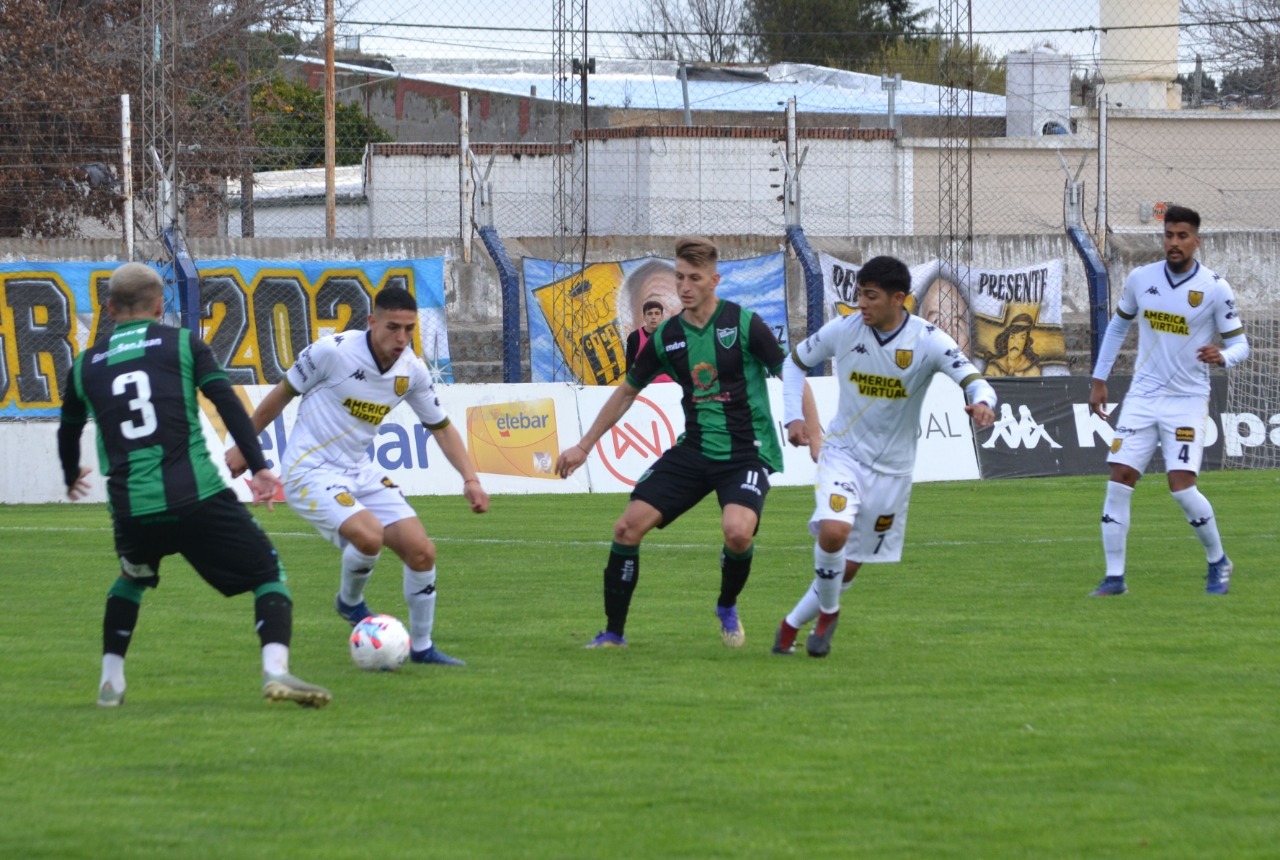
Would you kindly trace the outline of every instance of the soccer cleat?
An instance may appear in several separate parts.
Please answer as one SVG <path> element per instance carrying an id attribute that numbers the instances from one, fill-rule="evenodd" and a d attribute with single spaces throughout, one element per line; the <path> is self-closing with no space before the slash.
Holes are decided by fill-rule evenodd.
<path id="1" fill-rule="evenodd" d="M 779 655 L 791 655 L 795 653 L 795 640 L 798 633 L 797 629 L 789 625 L 784 617 L 777 631 L 775 638 L 775 642 L 772 648 L 772 653 Z"/>
<path id="2" fill-rule="evenodd" d="M 339 615 L 343 617 L 353 628 L 361 622 L 365 618 L 375 614 L 368 607 L 365 601 L 361 600 L 358 604 L 350 605 L 343 603 L 340 595 L 335 597 L 335 609 Z"/>
<path id="3" fill-rule="evenodd" d="M 125 693 L 124 691 L 116 691 L 113 687 L 109 680 L 101 686 L 97 700 L 97 705 L 100 707 L 112 708 L 123 704 Z"/>
<path id="4" fill-rule="evenodd" d="M 625 637 L 606 630 L 599 632 L 597 636 L 584 647 L 589 649 L 610 648 L 627 648 L 627 642 Z"/>
<path id="5" fill-rule="evenodd" d="M 721 638 L 726 646 L 732 648 L 741 648 L 745 643 L 745 632 L 737 613 L 736 606 L 724 607 L 717 605 L 716 612 L 721 624 Z"/>
<path id="6" fill-rule="evenodd" d="M 433 645 L 425 650 L 410 652 L 410 660 L 415 663 L 454 666 L 466 666 L 465 662 L 448 655 Z"/>
<path id="7" fill-rule="evenodd" d="M 1127 588 L 1124 576 L 1107 576 L 1101 581 L 1096 589 L 1088 595 L 1092 597 L 1111 596 L 1123 595 L 1127 593 Z"/>
<path id="8" fill-rule="evenodd" d="M 1225 555 L 1218 562 L 1210 563 L 1206 577 L 1206 594 L 1224 595 L 1228 593 L 1231 575 L 1233 571 L 1233 564 Z"/>
<path id="9" fill-rule="evenodd" d="M 307 683 L 287 673 L 271 675 L 263 674 L 263 697 L 270 701 L 293 701 L 303 707 L 321 709 L 330 702 L 332 697 L 329 691 L 319 686 Z"/>
<path id="10" fill-rule="evenodd" d="M 806 640 L 806 650 L 809 656 L 817 658 L 826 657 L 831 651 L 831 640 L 838 624 L 839 611 L 832 613 L 820 613 L 817 623 Z"/>

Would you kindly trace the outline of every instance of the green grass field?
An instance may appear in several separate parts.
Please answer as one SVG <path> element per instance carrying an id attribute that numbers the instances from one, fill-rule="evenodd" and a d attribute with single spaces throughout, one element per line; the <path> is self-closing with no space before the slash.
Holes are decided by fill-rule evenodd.
<path id="1" fill-rule="evenodd" d="M 1087 600 L 1102 570 L 1098 522 L 1104 478 L 917 485 L 904 563 L 867 567 L 847 597 L 830 659 L 770 655 L 774 627 L 811 581 L 808 490 L 775 489 L 759 536 L 754 573 L 740 604 L 749 642 L 741 652 L 723 648 L 712 609 L 718 585 L 718 509 L 708 503 L 646 542 L 625 652 L 581 649 L 603 624 L 599 574 L 623 497 L 496 497 L 490 515 L 472 516 L 459 497 L 416 500 L 441 552 L 437 641 L 468 668 L 409 666 L 397 674 L 361 674 L 348 660 L 345 624 L 331 611 L 339 557 L 284 506 L 261 515 L 287 566 L 295 601 L 294 671 L 333 690 L 334 702 L 322 712 L 261 701 L 251 598 L 222 599 L 179 560 L 168 561 L 161 589 L 148 593 L 128 665 L 128 702 L 116 711 L 96 708 L 102 601 L 115 573 L 107 514 L 102 506 L 0 506 L 5 620 L 0 626 L 0 858 L 473 857 L 1274 858 L 1280 841 L 1280 581 L 1275 574 L 1279 472 L 1206 474 L 1203 478 L 1236 570 L 1228 597 L 1205 596 L 1203 553 L 1157 475 L 1135 494 L 1127 597 Z M 373 608 L 404 617 L 399 565 L 389 554 L 380 563 L 367 595 Z"/>

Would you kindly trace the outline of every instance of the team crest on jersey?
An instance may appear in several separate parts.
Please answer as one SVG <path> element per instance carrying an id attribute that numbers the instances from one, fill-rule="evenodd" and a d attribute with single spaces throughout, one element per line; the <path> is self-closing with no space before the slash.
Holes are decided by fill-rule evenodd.
<path id="1" fill-rule="evenodd" d="M 874 526 L 874 531 L 878 533 L 889 531 L 892 527 L 896 515 L 879 515 L 876 519 Z"/>
<path id="2" fill-rule="evenodd" d="M 1113 439 L 1110 448 L 1112 454 L 1118 453 L 1121 447 L 1123 440 L 1118 437 Z"/>
<path id="3" fill-rule="evenodd" d="M 334 496 L 336 502 L 342 506 L 347 507 L 352 507 L 355 503 L 353 496 L 347 492 L 340 492 Z"/>
<path id="4" fill-rule="evenodd" d="M 844 511 L 847 505 L 847 498 L 843 495 L 832 493 L 829 497 L 829 506 L 831 510 L 837 513 Z"/>
<path id="5" fill-rule="evenodd" d="M 913 358 L 913 350 L 903 349 L 898 349 L 895 353 L 895 362 L 898 367 L 902 369 L 906 369 L 911 365 Z"/>
<path id="6" fill-rule="evenodd" d="M 396 376 L 394 383 L 394 391 L 397 396 L 402 396 L 407 392 L 409 385 L 409 376 Z"/>
<path id="7" fill-rule="evenodd" d="M 1188 300 L 1191 307 L 1194 308 L 1198 307 L 1202 302 L 1204 295 L 1203 291 L 1197 291 L 1193 290 L 1188 292 Z"/>
<path id="8" fill-rule="evenodd" d="M 398 485 L 392 481 L 389 477 L 384 476 L 381 480 L 381 485 L 386 488 L 391 489 L 398 489 Z"/>
<path id="9" fill-rule="evenodd" d="M 1175 429 L 1175 442 L 1191 442 L 1195 441 L 1195 432 L 1194 428 L 1188 427 L 1179 427 Z"/>
<path id="10" fill-rule="evenodd" d="M 732 347 L 736 342 L 738 335 L 738 327 L 716 328 L 717 337 L 718 341 L 723 348 L 728 349 Z"/>

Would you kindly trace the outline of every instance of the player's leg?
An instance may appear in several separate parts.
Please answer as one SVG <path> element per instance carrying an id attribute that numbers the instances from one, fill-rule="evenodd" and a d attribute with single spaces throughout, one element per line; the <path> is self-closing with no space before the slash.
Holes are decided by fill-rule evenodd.
<path id="1" fill-rule="evenodd" d="M 1105 563 L 1105 576 L 1090 596 L 1113 596 L 1127 593 L 1125 574 L 1127 554 L 1127 537 L 1130 525 L 1131 500 L 1135 487 L 1154 452 L 1159 436 L 1154 411 L 1144 399 L 1126 398 L 1122 406 L 1108 460 L 1110 471 L 1101 518 L 1101 534 Z"/>
<path id="2" fill-rule="evenodd" d="M 721 584 L 715 610 L 720 623 L 722 640 L 726 646 L 737 648 L 745 645 L 745 632 L 735 607 L 750 575 L 754 549 L 754 539 L 770 487 L 767 468 L 759 460 L 745 463 L 732 464 L 709 475 L 716 490 L 718 500 L 722 508 L 722 529 L 724 540 L 721 555 Z"/>
<path id="3" fill-rule="evenodd" d="M 640 568 L 640 543 L 651 529 L 665 527 L 703 498 L 711 490 L 704 477 L 703 458 L 677 445 L 665 452 L 654 465 L 641 476 L 623 513 L 615 523 L 611 548 L 603 575 L 603 591 L 606 626 L 586 647 L 591 648 L 618 648 L 627 645 L 624 633 L 631 601 L 638 583 Z"/>
<path id="4" fill-rule="evenodd" d="M 286 583 L 287 575 L 276 550 L 258 522 L 229 489 L 204 501 L 173 527 L 182 554 L 203 579 L 226 597 L 251 592 L 254 596 L 254 624 L 261 648 L 263 697 L 271 701 L 292 701 L 304 707 L 321 708 L 331 700 L 330 691 L 292 676 L 289 665 L 292 628 L 292 598 Z"/>
<path id="5" fill-rule="evenodd" d="M 1204 548 L 1208 565 L 1206 577 L 1206 592 L 1210 594 L 1227 594 L 1233 567 L 1224 550 L 1212 505 L 1197 487 L 1197 476 L 1203 457 L 1204 435 L 1207 417 L 1198 398 L 1167 398 L 1171 402 L 1168 416 L 1161 429 L 1161 444 L 1166 453 L 1167 477 L 1171 495 L 1182 509 L 1190 526 Z M 1182 400 L 1193 401 L 1186 404 L 1175 402 Z"/>
<path id="6" fill-rule="evenodd" d="M 799 629 L 824 613 L 838 617 L 840 596 L 852 581 L 859 566 L 845 562 L 845 545 L 851 530 L 851 523 L 840 520 L 827 520 L 817 522 L 817 538 L 814 544 L 814 580 L 793 609 L 782 621 L 775 638 L 774 653 L 789 654 L 794 652 L 794 643 Z"/>
<path id="7" fill-rule="evenodd" d="M 433 638 L 435 613 L 438 594 L 437 589 L 436 548 L 416 514 L 401 497 L 399 501 L 410 515 L 395 519 L 384 526 L 384 542 L 403 562 L 403 593 L 408 609 L 410 634 L 412 639 L 410 658 L 415 663 L 462 666 L 464 661 L 451 657 L 435 645 Z M 386 503 L 395 504 L 395 500 L 387 499 L 370 505 L 384 519 L 391 519 L 396 515 L 385 510 Z"/>
<path id="8" fill-rule="evenodd" d="M 135 520 L 114 523 L 115 543 L 120 569 L 119 576 L 109 589 L 104 610 L 102 659 L 97 704 L 102 707 L 115 707 L 123 704 L 126 687 L 125 660 L 137 625 L 142 598 L 146 588 L 158 587 L 158 570 L 165 546 L 163 536 L 155 535 Z"/>
<path id="9" fill-rule="evenodd" d="M 335 600 L 335 610 L 353 626 L 366 617 L 375 613 L 368 607 L 364 597 L 365 590 L 380 555 L 384 540 L 383 526 L 375 514 L 363 508 L 345 519 L 337 529 L 342 542 L 342 552 L 339 590 Z"/>

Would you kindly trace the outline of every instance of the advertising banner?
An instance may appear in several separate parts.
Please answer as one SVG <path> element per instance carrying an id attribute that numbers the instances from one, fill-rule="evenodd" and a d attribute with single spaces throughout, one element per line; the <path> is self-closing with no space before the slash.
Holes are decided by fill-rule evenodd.
<path id="1" fill-rule="evenodd" d="M 662 302 L 668 317 L 682 309 L 675 288 L 674 261 L 660 258 L 646 258 L 621 262 L 588 264 L 585 269 L 534 258 L 523 258 L 522 266 L 530 347 L 531 379 L 535 382 L 565 381 L 591 385 L 614 385 L 625 373 L 625 338 L 642 323 L 642 308 L 647 299 Z M 775 333 L 785 350 L 788 336 L 783 254 L 779 253 L 753 258 L 719 262 L 718 297 L 738 303 L 760 315 Z"/>
<path id="2" fill-rule="evenodd" d="M 323 334 L 366 326 L 374 294 L 384 286 L 399 285 L 414 293 L 419 303 L 419 324 L 414 347 L 443 382 L 452 380 L 444 305 L 443 258 L 392 261 L 269 261 L 244 259 L 200 261 L 202 335 L 236 385 L 276 384 L 302 348 Z M 0 264 L 0 418 L 55 417 L 62 402 L 61 388 L 77 353 L 114 329 L 106 308 L 107 281 L 120 263 L 24 262 Z"/>
<path id="3" fill-rule="evenodd" d="M 1127 377 L 1114 377 L 1108 381 L 1110 424 L 1089 412 L 1090 380 L 1080 377 L 1064 377 L 1052 379 L 995 379 L 991 381 L 999 397 L 996 423 L 978 446 L 978 458 L 983 478 L 1110 474 L 1106 458 L 1115 435 L 1113 428 L 1118 407 L 1131 379 Z M 1202 470 L 1220 469 L 1223 463 L 1222 412 L 1225 402 L 1225 379 L 1219 376 L 1211 380 L 1210 412 Z M 1145 474 L 1160 474 L 1166 471 L 1161 453 L 1158 449 Z M 1228 425 L 1228 432 L 1234 440 L 1240 435 L 1238 427 Z"/>

